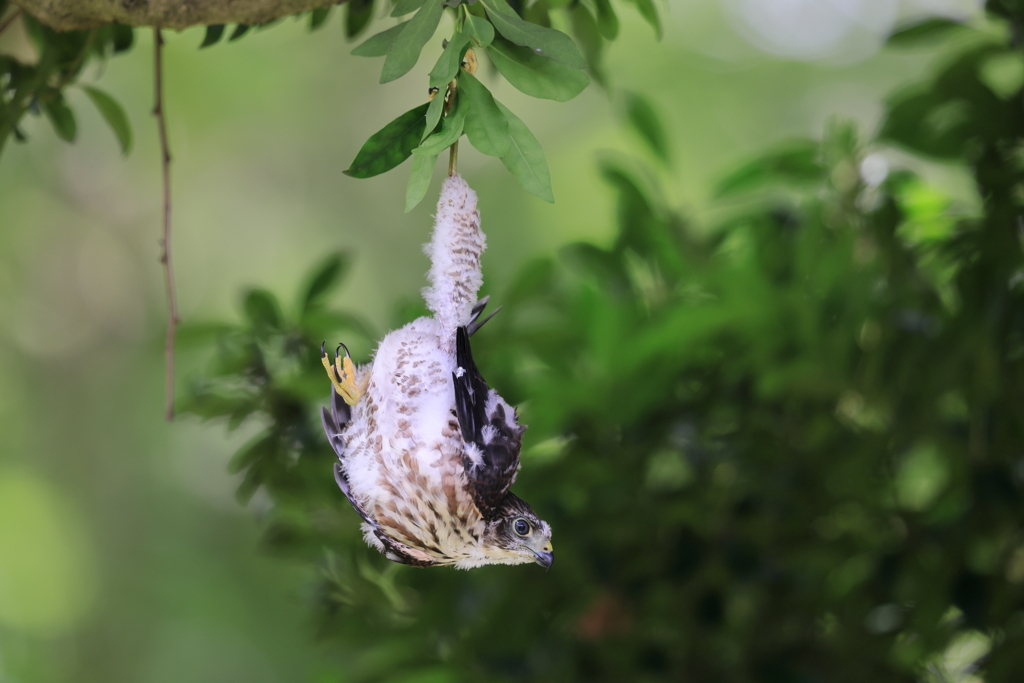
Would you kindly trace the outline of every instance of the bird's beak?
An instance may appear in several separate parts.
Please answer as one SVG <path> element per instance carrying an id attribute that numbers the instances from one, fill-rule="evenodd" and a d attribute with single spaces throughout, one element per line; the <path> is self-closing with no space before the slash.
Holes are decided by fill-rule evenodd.
<path id="1" fill-rule="evenodd" d="M 545 568 L 545 570 L 550 570 L 554 560 L 553 551 L 541 552 L 533 551 L 535 558 L 535 562 L 539 565 Z"/>
<path id="2" fill-rule="evenodd" d="M 553 547 L 550 541 L 547 542 L 540 551 L 531 549 L 531 551 L 535 557 L 535 562 L 547 570 L 551 568 L 554 560 L 553 553 Z"/>

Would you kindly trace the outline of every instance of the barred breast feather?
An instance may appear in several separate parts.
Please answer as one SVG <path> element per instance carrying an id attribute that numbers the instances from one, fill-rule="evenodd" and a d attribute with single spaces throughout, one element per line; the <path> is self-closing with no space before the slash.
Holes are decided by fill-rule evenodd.
<path id="1" fill-rule="evenodd" d="M 521 428 L 516 421 L 515 411 L 484 383 L 469 353 L 469 337 L 483 323 L 479 319 L 486 301 L 476 298 L 482 283 L 480 258 L 486 244 L 480 225 L 476 195 L 461 178 L 455 175 L 446 179 L 438 206 L 432 239 L 424 248 L 432 263 L 423 297 L 434 316 L 420 318 L 384 336 L 370 363 L 356 368 L 357 385 L 366 382 L 365 394 L 350 407 L 332 390 L 331 408 L 323 408 L 324 428 L 340 460 L 335 473 L 339 485 L 362 518 L 365 540 L 394 561 L 420 566 L 439 564 L 467 568 L 490 563 L 514 564 L 531 560 L 494 545 L 485 535 L 493 531 L 493 512 L 504 498 L 518 470 Z"/>

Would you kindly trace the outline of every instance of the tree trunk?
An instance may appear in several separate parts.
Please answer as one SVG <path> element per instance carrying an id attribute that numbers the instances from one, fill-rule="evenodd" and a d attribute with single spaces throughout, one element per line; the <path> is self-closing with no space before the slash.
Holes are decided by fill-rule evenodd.
<path id="1" fill-rule="evenodd" d="M 301 11 L 340 3 L 336 0 L 12 0 L 17 5 L 43 23 L 59 31 L 92 28 L 116 22 L 135 27 L 156 27 L 180 30 L 190 26 L 233 23 L 255 25 Z"/>

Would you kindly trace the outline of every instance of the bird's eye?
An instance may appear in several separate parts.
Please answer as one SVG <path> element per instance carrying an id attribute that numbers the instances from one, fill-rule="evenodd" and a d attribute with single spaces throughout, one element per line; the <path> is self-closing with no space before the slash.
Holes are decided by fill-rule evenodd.
<path id="1" fill-rule="evenodd" d="M 515 520 L 514 525 L 514 529 L 517 534 L 524 537 L 528 535 L 530 531 L 530 524 L 524 519 L 520 518 Z"/>

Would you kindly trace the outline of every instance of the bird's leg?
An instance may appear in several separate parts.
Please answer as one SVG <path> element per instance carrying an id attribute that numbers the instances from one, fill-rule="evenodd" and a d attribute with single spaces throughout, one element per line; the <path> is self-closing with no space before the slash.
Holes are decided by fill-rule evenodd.
<path id="1" fill-rule="evenodd" d="M 348 351 L 344 344 L 340 344 L 335 354 L 333 365 L 325 349 L 325 344 L 321 346 L 321 359 L 324 366 L 335 390 L 345 401 L 349 405 L 356 405 L 366 391 L 370 374 L 365 374 L 361 381 L 357 382 L 355 368 Z M 341 356 L 339 352 L 341 348 L 345 348 L 345 355 Z"/>

